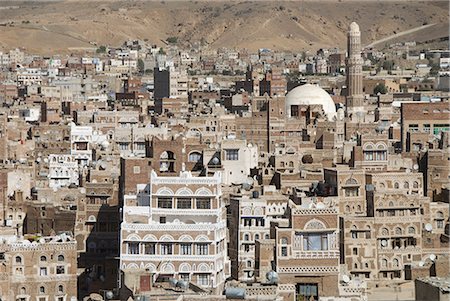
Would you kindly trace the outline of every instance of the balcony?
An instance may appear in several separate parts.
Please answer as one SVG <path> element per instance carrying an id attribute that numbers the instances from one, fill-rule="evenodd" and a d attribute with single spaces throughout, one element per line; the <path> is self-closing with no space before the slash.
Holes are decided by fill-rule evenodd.
<path id="1" fill-rule="evenodd" d="M 292 256 L 293 258 L 300 259 L 326 259 L 333 258 L 331 259 L 339 258 L 340 255 L 339 250 L 321 250 L 319 251 L 293 251 Z"/>

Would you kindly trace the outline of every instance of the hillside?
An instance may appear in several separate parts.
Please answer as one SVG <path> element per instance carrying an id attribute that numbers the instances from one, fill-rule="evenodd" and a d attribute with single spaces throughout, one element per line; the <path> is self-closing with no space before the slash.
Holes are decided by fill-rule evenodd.
<path id="1" fill-rule="evenodd" d="M 337 46 L 345 48 L 347 26 L 353 21 L 359 22 L 362 32 L 362 40 L 365 45 L 384 38 L 428 24 L 432 25 L 405 35 L 395 37 L 395 41 L 405 39 L 429 39 L 429 33 L 438 38 L 448 36 L 448 11 L 449 5 L 447 1 L 369 1 L 359 0 L 297 1 L 293 2 L 283 1 L 256 1 L 252 2 L 222 1 L 85 1 L 62 1 L 0 2 L 0 48 L 24 47 L 27 51 L 45 54 L 70 51 L 78 47 L 93 48 L 93 44 L 118 46 L 126 39 L 147 39 L 151 43 L 162 45 L 164 40 L 172 36 L 178 37 L 179 42 L 184 45 L 201 41 L 213 48 L 226 47 L 248 48 L 253 50 L 264 47 L 273 49 L 296 50 L 314 49 Z"/>

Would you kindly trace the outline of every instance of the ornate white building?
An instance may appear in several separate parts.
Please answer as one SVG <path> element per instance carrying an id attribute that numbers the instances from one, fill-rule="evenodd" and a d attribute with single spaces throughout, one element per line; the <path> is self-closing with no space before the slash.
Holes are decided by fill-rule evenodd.
<path id="1" fill-rule="evenodd" d="M 91 126 L 78 126 L 72 123 L 71 128 L 71 154 L 74 155 L 76 160 L 82 165 L 88 165 L 92 159 L 92 140 L 93 130 Z"/>
<path id="2" fill-rule="evenodd" d="M 56 188 L 69 186 L 71 184 L 79 185 L 79 173 L 78 164 L 74 155 L 54 154 L 50 154 L 49 157 L 49 172 L 48 176 L 49 180 L 49 188 Z"/>
<path id="3" fill-rule="evenodd" d="M 126 286 L 140 293 L 150 290 L 152 283 L 174 278 L 183 281 L 193 283 L 211 292 L 219 292 L 223 289 L 224 281 L 229 275 L 230 266 L 227 254 L 226 237 L 226 209 L 221 197 L 221 175 L 219 171 L 211 177 L 193 177 L 190 172 L 182 172 L 176 177 L 161 177 L 152 171 L 149 185 L 138 185 L 139 194 L 134 196 L 124 195 L 123 220 L 121 226 L 120 267 L 124 275 L 124 282 Z"/>

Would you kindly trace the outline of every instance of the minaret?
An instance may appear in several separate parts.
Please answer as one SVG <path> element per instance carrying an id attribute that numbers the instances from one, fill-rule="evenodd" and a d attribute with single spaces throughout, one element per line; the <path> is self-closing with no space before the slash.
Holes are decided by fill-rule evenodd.
<path id="1" fill-rule="evenodd" d="M 347 95 L 346 102 L 347 116 L 352 116 L 352 119 L 355 119 L 354 113 L 360 112 L 359 117 L 363 116 L 365 110 L 363 104 L 364 95 L 363 94 L 363 78 L 362 67 L 363 61 L 361 55 L 361 35 L 358 23 L 352 22 L 349 28 L 347 45 L 348 51 L 348 55 L 346 64 L 347 88 Z"/>

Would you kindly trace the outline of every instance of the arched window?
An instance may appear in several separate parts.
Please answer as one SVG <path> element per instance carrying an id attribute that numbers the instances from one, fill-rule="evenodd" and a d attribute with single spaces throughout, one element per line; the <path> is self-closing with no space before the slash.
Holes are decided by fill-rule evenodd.
<path id="1" fill-rule="evenodd" d="M 348 205 L 345 206 L 345 211 L 348 212 L 350 212 L 350 206 Z"/>
<path id="2" fill-rule="evenodd" d="M 393 261 L 393 266 L 395 267 L 399 267 L 399 260 L 396 258 L 394 258 Z"/>
<path id="3" fill-rule="evenodd" d="M 252 265 L 252 264 L 251 260 L 248 260 L 247 263 L 247 267 L 249 267 L 249 269 Z"/>
<path id="4" fill-rule="evenodd" d="M 395 230 L 395 234 L 397 235 L 401 235 L 402 233 L 402 229 L 400 227 L 396 227 Z"/>
<path id="5" fill-rule="evenodd" d="M 288 243 L 288 239 L 286 237 L 282 237 L 281 240 L 281 244 L 283 245 L 287 245 Z"/>
<path id="6" fill-rule="evenodd" d="M 39 293 L 44 294 L 45 292 L 45 287 L 44 286 L 40 286 L 39 291 Z"/>
<path id="7" fill-rule="evenodd" d="M 269 234 L 265 234 L 265 239 L 269 239 L 270 237 L 270 235 Z"/>
<path id="8" fill-rule="evenodd" d="M 294 167 L 294 162 L 292 161 L 289 162 L 289 167 Z"/>
<path id="9" fill-rule="evenodd" d="M 64 256 L 62 255 L 58 255 L 58 259 L 57 257 L 58 261 L 62 262 L 60 261 L 64 261 Z"/>
<path id="10" fill-rule="evenodd" d="M 413 227 L 408 227 L 408 233 L 411 234 L 415 234 L 415 228 Z"/>
<path id="11" fill-rule="evenodd" d="M 254 237 L 255 240 L 258 240 L 259 238 L 259 234 L 255 234 Z"/>
<path id="12" fill-rule="evenodd" d="M 397 182 L 394 183 L 394 188 L 397 189 L 399 189 L 399 183 Z"/>
<path id="13" fill-rule="evenodd" d="M 408 182 L 404 182 L 404 187 L 403 185 L 404 189 L 409 189 L 409 183 Z"/>
<path id="14" fill-rule="evenodd" d="M 200 161 L 202 156 L 201 153 L 197 152 L 191 152 L 189 155 L 189 159 L 188 157 L 189 162 L 193 162 L 195 163 Z"/>
<path id="15" fill-rule="evenodd" d="M 59 285 L 58 288 L 57 292 L 58 290 L 58 293 L 64 293 L 64 289 L 63 285 Z"/>
<path id="16" fill-rule="evenodd" d="M 245 241 L 249 241 L 249 234 L 244 234 L 244 239 Z"/>
<path id="17" fill-rule="evenodd" d="M 47 261 L 47 257 L 45 256 L 41 256 L 40 259 L 41 262 L 46 262 Z"/>
<path id="18" fill-rule="evenodd" d="M 387 268 L 387 263 L 388 263 L 387 259 L 383 259 L 385 258 L 381 259 L 381 266 L 385 268 L 386 266 Z"/>
<path id="19" fill-rule="evenodd" d="M 388 235 L 389 235 L 389 230 L 387 228 L 383 228 L 382 227 L 381 234 L 385 236 Z"/>
<path id="20" fill-rule="evenodd" d="M 418 188 L 419 187 L 419 183 L 416 181 L 414 181 L 413 184 L 413 188 Z"/>
<path id="21" fill-rule="evenodd" d="M 22 264 L 22 257 L 20 256 L 16 256 L 15 259 L 15 263 L 18 264 Z"/>
<path id="22" fill-rule="evenodd" d="M 19 291 L 19 292 L 21 295 L 25 295 L 26 293 L 26 288 L 25 287 L 21 287 Z"/>

